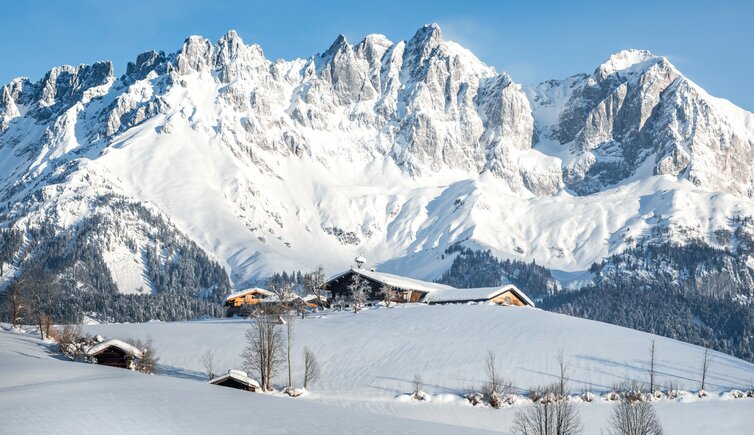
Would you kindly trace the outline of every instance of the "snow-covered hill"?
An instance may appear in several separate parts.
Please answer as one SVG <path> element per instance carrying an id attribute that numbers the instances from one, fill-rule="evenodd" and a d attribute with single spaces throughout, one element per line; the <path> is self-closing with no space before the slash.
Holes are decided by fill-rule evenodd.
<path id="1" fill-rule="evenodd" d="M 439 434 L 480 433 L 484 431 L 375 414 L 356 410 L 343 413 L 340 409 L 308 401 L 298 401 L 249 393 L 242 391 L 162 376 L 147 376 L 121 369 L 68 362 L 51 353 L 52 348 L 33 337 L 0 332 L 0 412 L 4 433 L 44 434 L 55 433 L 98 434 L 106 426 L 111 433 L 170 434 L 242 433 L 291 433 L 334 434 L 358 432 L 368 434 L 394 433 L 399 434 L 424 434 L 428 431 Z"/>
<path id="2" fill-rule="evenodd" d="M 243 401 L 256 409 L 268 409 L 272 414 L 264 423 L 277 423 L 275 416 L 287 409 L 309 413 L 326 404 L 337 408 L 318 411 L 337 420 L 367 412 L 472 428 L 506 432 L 523 403 L 497 410 L 486 407 L 472 407 L 461 395 L 468 389 L 479 388 L 485 379 L 484 356 L 488 349 L 497 354 L 500 373 L 514 384 L 520 394 L 534 387 L 550 384 L 558 378 L 557 353 L 562 350 L 568 366 L 568 385 L 575 395 L 587 389 L 599 396 L 622 382 L 647 382 L 649 343 L 656 339 L 658 384 L 664 387 L 669 381 L 686 390 L 696 391 L 704 349 L 697 346 L 597 322 L 530 309 L 482 305 L 425 306 L 420 304 L 366 310 L 356 314 L 349 312 L 330 312 L 294 322 L 293 377 L 300 381 L 302 374 L 301 357 L 304 346 L 312 349 L 321 363 L 322 378 L 305 397 L 284 401 L 266 397 L 249 398 L 218 387 L 206 388 L 201 357 L 208 349 L 215 353 L 218 371 L 239 367 L 248 320 L 232 319 L 187 322 L 101 325 L 85 327 L 87 332 L 112 337 L 152 338 L 160 360 L 160 376 L 134 375 L 117 370 L 56 361 L 34 349 L 30 339 L 0 332 L 0 360 L 5 368 L 9 358 L 15 363 L 10 370 L 0 371 L 0 400 L 4 400 L 0 412 L 18 411 L 25 397 L 85 397 L 85 408 L 56 404 L 47 415 L 53 419 L 63 411 L 97 420 L 96 410 L 104 407 L 117 418 L 123 414 L 104 400 L 107 388 L 118 388 L 118 397 L 133 394 L 135 398 L 126 402 L 133 413 L 146 414 L 150 422 L 156 418 L 145 404 L 159 403 L 172 409 L 171 396 L 179 394 L 188 405 L 176 415 L 199 413 L 198 402 L 205 405 L 210 416 L 197 427 L 213 423 L 214 409 L 220 409 L 230 400 Z M 674 400 L 664 399 L 654 403 L 667 434 L 698 433 L 746 433 L 752 424 L 751 398 L 731 399 L 730 389 L 749 389 L 754 373 L 754 365 L 715 351 L 707 380 L 708 397 L 700 399 L 689 392 Z M 599 400 L 577 404 L 585 423 L 585 433 L 598 433 L 605 428 L 614 402 Z M 430 401 L 421 404 L 406 399 L 414 374 L 422 375 Z M 311 423 L 314 433 L 328 428 L 329 417 Z M 385 427 L 401 428 L 403 423 L 389 419 Z M 66 381 L 51 382 L 62 372 Z M 276 383 L 282 382 L 286 375 L 282 370 Z M 184 380 L 154 380 L 166 376 Z M 340 427 L 353 431 L 346 421 Z"/>
<path id="3" fill-rule="evenodd" d="M 225 268 L 236 285 L 284 269 L 305 269 L 320 265 L 333 272 L 346 268 L 357 254 L 389 270 L 433 279 L 449 264 L 443 250 L 455 242 L 492 249 L 499 257 L 521 258 L 564 271 L 583 271 L 595 262 L 657 232 L 681 243 L 694 238 L 715 243 L 715 230 L 733 230 L 730 217 L 754 215 L 751 160 L 754 137 L 754 116 L 710 95 L 684 77 L 666 58 L 631 49 L 612 56 L 591 74 L 524 87 L 488 66 L 458 44 L 444 40 L 438 25 L 427 25 L 408 41 L 393 42 L 374 34 L 353 45 L 341 36 L 326 50 L 307 59 L 270 61 L 258 45 L 247 45 L 232 31 L 215 43 L 192 35 L 176 53 L 149 52 L 139 55 L 120 78 L 109 62 L 53 69 L 39 82 L 18 78 L 0 92 L 0 222 L 22 231 L 44 227 L 43 234 L 72 233 L 83 218 L 109 216 L 116 222 L 123 210 L 112 205 L 112 197 L 144 205 L 170 229 L 166 233 L 137 218 L 96 241 L 98 254 L 121 293 L 155 290 L 145 260 L 145 251 L 160 252 L 164 264 L 181 258 L 167 247 L 170 237 L 194 242 Z M 11 277 L 32 258 L 40 243 L 27 237 L 8 257 Z"/>

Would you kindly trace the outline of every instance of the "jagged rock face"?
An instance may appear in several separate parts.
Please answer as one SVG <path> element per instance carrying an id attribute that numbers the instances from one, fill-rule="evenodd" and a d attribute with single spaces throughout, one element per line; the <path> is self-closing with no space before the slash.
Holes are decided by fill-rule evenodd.
<path id="1" fill-rule="evenodd" d="M 428 24 L 407 41 L 393 42 L 381 35 L 369 35 L 354 46 L 340 35 L 326 51 L 306 59 L 270 61 L 258 45 L 246 44 L 232 31 L 215 43 L 193 35 L 175 53 L 148 51 L 137 56 L 117 79 L 109 62 L 53 69 L 38 82 L 18 78 L 0 90 L 0 224 L 25 221 L 46 201 L 114 195 L 151 203 L 176 221 L 244 280 L 260 270 L 250 265 L 265 255 L 299 259 L 326 244 L 338 257 L 332 263 L 367 251 L 384 260 L 438 248 L 483 234 L 505 252 L 555 260 L 555 267 L 590 264 L 594 253 L 568 256 L 595 235 L 623 247 L 618 228 L 634 234 L 630 224 L 606 219 L 590 230 L 566 223 L 560 233 L 570 233 L 567 246 L 558 233 L 535 237 L 537 249 L 526 246 L 537 230 L 497 226 L 502 213 L 507 226 L 518 212 L 497 208 L 500 194 L 528 210 L 527 219 L 570 195 L 610 194 L 623 181 L 665 174 L 693 182 L 703 189 L 751 197 L 754 174 L 750 165 L 754 136 L 752 115 L 711 97 L 681 75 L 667 59 L 642 51 L 625 51 L 612 56 L 592 73 L 523 88 L 506 74 L 496 72 L 458 44 L 444 40 L 439 26 Z M 83 206 L 57 216 L 63 226 L 72 224 L 86 212 Z M 211 202 L 217 213 L 205 219 L 192 206 Z M 221 225 L 242 236 L 227 244 Z"/>
<path id="2" fill-rule="evenodd" d="M 589 76 L 575 81 L 579 85 L 567 91 L 571 95 L 548 134 L 570 151 L 574 158 L 564 163 L 563 176 L 565 184 L 579 194 L 589 194 L 606 189 L 633 175 L 645 162 L 649 163 L 654 174 L 667 174 L 686 177 L 700 187 L 751 196 L 751 169 L 737 162 L 750 157 L 754 123 L 738 129 L 731 125 L 728 113 L 681 74 L 666 58 L 655 56 L 646 51 L 627 50 L 612 56 Z M 736 116 L 750 119 L 750 114 L 735 108 Z"/>

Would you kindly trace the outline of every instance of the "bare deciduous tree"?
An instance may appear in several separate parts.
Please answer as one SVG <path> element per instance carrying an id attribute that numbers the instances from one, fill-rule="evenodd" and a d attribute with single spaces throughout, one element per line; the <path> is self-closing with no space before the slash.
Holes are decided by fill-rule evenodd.
<path id="1" fill-rule="evenodd" d="M 573 402 L 566 400 L 552 400 L 552 395 L 546 395 L 540 401 L 517 413 L 511 428 L 511 432 L 522 435 L 575 435 L 583 432 L 583 423 Z"/>
<path id="2" fill-rule="evenodd" d="M 324 270 L 320 265 L 315 271 L 308 273 L 304 277 L 304 287 L 308 293 L 314 294 L 317 298 L 317 303 L 321 303 L 325 298 L 326 286 L 327 282 Z"/>
<path id="3" fill-rule="evenodd" d="M 614 408 L 610 418 L 611 432 L 614 435 L 662 435 L 662 428 L 651 403 L 647 401 L 641 401 L 633 402 L 624 398 Z"/>
<path id="4" fill-rule="evenodd" d="M 354 274 L 351 282 L 348 286 L 351 300 L 353 304 L 354 313 L 358 313 L 366 302 L 371 288 L 367 282 L 357 274 Z"/>
<path id="5" fill-rule="evenodd" d="M 705 351 L 703 357 L 701 371 L 700 388 L 701 392 L 705 390 L 706 381 L 708 372 L 711 365 L 712 360 L 712 356 L 709 349 L 705 347 Z"/>
<path id="6" fill-rule="evenodd" d="M 202 358 L 202 363 L 205 369 L 205 373 L 207 374 L 209 380 L 215 379 L 216 373 L 215 374 L 216 365 L 214 353 L 211 349 L 206 351 Z"/>
<path id="7" fill-rule="evenodd" d="M 136 370 L 142 373 L 153 374 L 157 372 L 157 364 L 159 360 L 159 357 L 157 357 L 152 338 L 148 336 L 146 341 L 138 340 L 132 344 L 142 352 L 141 358 L 137 361 Z"/>
<path id="8" fill-rule="evenodd" d="M 496 408 L 502 405 L 502 396 L 508 395 L 511 391 L 512 385 L 500 376 L 497 370 L 496 357 L 495 353 L 491 350 L 488 350 L 485 359 L 485 368 L 487 377 L 487 381 L 483 391 L 485 398 L 491 406 L 496 407 Z"/>
<path id="9" fill-rule="evenodd" d="M 395 288 L 389 285 L 385 284 L 380 289 L 380 294 L 382 297 L 383 301 L 388 308 L 391 302 L 395 300 L 397 296 L 397 292 L 396 292 Z"/>
<path id="10" fill-rule="evenodd" d="M 562 399 L 564 397 L 569 394 L 567 386 L 568 378 L 568 364 L 565 359 L 564 352 L 562 349 L 558 353 L 557 359 L 559 370 L 558 394 L 558 399 Z"/>
<path id="11" fill-rule="evenodd" d="M 304 353 L 304 374 L 303 387 L 306 389 L 311 384 L 319 380 L 321 374 L 318 362 L 312 350 L 305 346 Z"/>
<path id="12" fill-rule="evenodd" d="M 655 385 L 655 372 L 656 352 L 656 348 L 655 339 L 650 340 L 649 357 L 649 367 L 648 371 L 649 377 L 649 393 L 652 394 L 654 393 Z"/>
<path id="13" fill-rule="evenodd" d="M 259 377 L 262 391 L 271 391 L 271 379 L 276 374 L 283 359 L 283 341 L 279 326 L 278 317 L 271 315 L 259 315 L 252 319 L 252 323 L 246 334 L 246 346 L 242 354 L 244 367 L 247 371 L 256 373 Z"/>
<path id="14" fill-rule="evenodd" d="M 283 320 L 286 327 L 287 345 L 286 350 L 286 354 L 288 374 L 288 380 L 287 387 L 293 388 L 292 372 L 291 353 L 292 348 L 293 328 L 293 324 L 294 316 L 290 315 L 290 310 L 283 314 Z"/>
<path id="15" fill-rule="evenodd" d="M 16 328 L 18 324 L 22 319 L 27 309 L 27 301 L 22 292 L 22 288 L 16 283 L 12 283 L 4 294 L 3 301 L 3 306 L 9 317 L 13 328 Z"/>

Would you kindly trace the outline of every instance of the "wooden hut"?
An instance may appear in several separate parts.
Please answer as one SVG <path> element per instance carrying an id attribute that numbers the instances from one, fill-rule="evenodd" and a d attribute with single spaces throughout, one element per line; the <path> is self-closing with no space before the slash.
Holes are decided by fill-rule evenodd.
<path id="1" fill-rule="evenodd" d="M 226 297 L 224 305 L 226 309 L 226 316 L 230 317 L 250 311 L 254 309 L 256 305 L 261 303 L 265 299 L 273 296 L 273 292 L 260 288 L 255 287 L 236 292 Z"/>
<path id="2" fill-rule="evenodd" d="M 437 304 L 460 303 L 476 302 L 480 303 L 489 302 L 500 305 L 517 306 L 535 306 L 534 302 L 525 295 L 525 293 L 512 284 L 508 284 L 498 287 L 476 288 L 461 289 L 455 288 L 431 292 L 425 296 L 424 301 L 430 304 Z"/>
<path id="3" fill-rule="evenodd" d="M 392 274 L 359 268 L 354 268 L 334 276 L 327 281 L 325 288 L 331 293 L 331 301 L 340 299 L 349 300 L 349 286 L 357 276 L 364 280 L 370 288 L 368 296 L 368 300 L 381 300 L 380 290 L 384 286 L 391 286 L 396 292 L 396 298 L 392 301 L 401 303 L 421 301 L 426 294 L 439 290 L 454 289 L 449 286 L 396 275 Z"/>
<path id="4" fill-rule="evenodd" d="M 245 372 L 238 370 L 229 370 L 226 374 L 215 378 L 209 381 L 209 384 L 244 390 L 246 391 L 255 392 L 260 386 L 258 382 L 248 376 Z"/>
<path id="5" fill-rule="evenodd" d="M 142 351 L 130 344 L 116 339 L 110 339 L 94 345 L 87 350 L 87 354 L 93 363 L 120 368 L 135 369 L 137 360 L 142 359 Z"/>

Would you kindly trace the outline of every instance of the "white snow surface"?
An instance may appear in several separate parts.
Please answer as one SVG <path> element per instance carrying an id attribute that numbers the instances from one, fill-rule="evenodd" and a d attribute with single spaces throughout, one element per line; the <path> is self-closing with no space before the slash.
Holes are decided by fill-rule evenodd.
<path id="1" fill-rule="evenodd" d="M 121 370 L 62 361 L 48 354 L 36 338 L 6 332 L 0 333 L 0 417 L 11 422 L 10 433 L 32 429 L 42 431 L 58 426 L 84 433 L 92 432 L 103 421 L 114 422 L 116 426 L 155 432 L 219 430 L 240 431 L 248 422 L 227 418 L 226 411 L 246 407 L 265 413 L 257 429 L 262 433 L 296 432 L 371 433 L 462 433 L 466 430 L 507 431 L 524 402 L 498 410 L 472 406 L 460 396 L 468 389 L 479 389 L 484 381 L 484 356 L 488 349 L 496 352 L 500 371 L 522 393 L 532 387 L 553 383 L 558 377 L 557 354 L 562 349 L 568 365 L 568 386 L 576 394 L 587 388 L 598 396 L 622 381 L 647 382 L 649 340 L 656 339 L 658 385 L 671 381 L 688 391 L 696 392 L 703 348 L 607 324 L 530 309 L 484 305 L 437 305 L 412 304 L 370 309 L 355 313 L 326 311 L 316 316 L 294 321 L 293 371 L 296 384 L 300 387 L 303 347 L 311 347 L 320 362 L 323 378 L 298 399 L 284 399 L 207 385 L 200 356 L 210 349 L 215 353 L 217 371 L 240 367 L 244 333 L 250 325 L 245 318 L 172 323 L 112 324 L 85 327 L 86 331 L 111 337 L 151 337 L 160 360 L 158 376 L 148 376 Z M 701 399 L 687 391 L 679 399 L 654 402 L 666 434 L 747 434 L 754 421 L 754 399 L 733 399 L 728 392 L 733 389 L 747 390 L 754 375 L 754 365 L 714 351 L 707 384 L 708 397 Z M 577 403 L 588 435 L 605 429 L 613 404 L 599 399 L 591 403 Z M 428 400 L 420 403 L 408 398 L 414 373 L 422 375 Z M 273 381 L 282 386 L 285 369 Z M 36 405 L 44 406 L 45 413 L 36 413 Z M 112 391 L 117 391 L 118 400 L 112 401 Z M 280 430 L 280 419 L 288 424 Z"/>
<path id="2" fill-rule="evenodd" d="M 117 434 L 185 434 L 240 433 L 286 434 L 293 433 L 332 434 L 367 433 L 425 434 L 485 433 L 476 429 L 430 423 L 354 410 L 347 411 L 307 400 L 297 400 L 252 393 L 169 376 L 150 376 L 122 369 L 67 361 L 52 353 L 52 347 L 33 336 L 2 331 L 0 336 L 0 419 L 2 426 L 0 432 L 10 434 L 100 434 L 105 426 L 109 432 Z"/>

